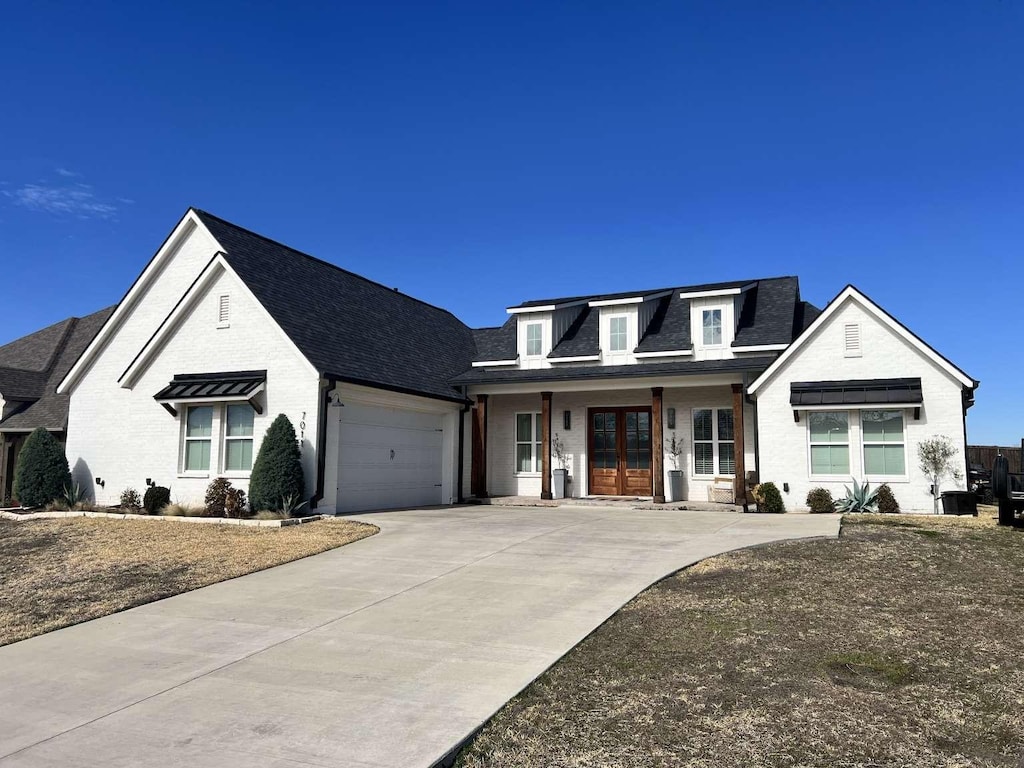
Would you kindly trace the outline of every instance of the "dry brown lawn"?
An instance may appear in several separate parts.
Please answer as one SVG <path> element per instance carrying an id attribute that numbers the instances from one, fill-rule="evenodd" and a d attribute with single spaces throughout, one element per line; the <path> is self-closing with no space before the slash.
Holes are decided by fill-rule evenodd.
<path id="1" fill-rule="evenodd" d="M 1024 739 L 1024 532 L 996 527 L 988 509 L 979 518 L 846 516 L 840 539 L 785 543 L 730 553 L 676 574 L 640 595 L 497 714 L 457 758 L 461 768 L 690 766 L 703 768 L 903 766 L 1020 766 Z"/>
<path id="2" fill-rule="evenodd" d="M 0 520 L 0 646 L 19 640 L 338 547 L 377 533 L 375 526 L 345 520 L 326 520 L 281 528 L 267 528 L 145 520 L 108 520 L 91 517 L 20 522 Z"/>

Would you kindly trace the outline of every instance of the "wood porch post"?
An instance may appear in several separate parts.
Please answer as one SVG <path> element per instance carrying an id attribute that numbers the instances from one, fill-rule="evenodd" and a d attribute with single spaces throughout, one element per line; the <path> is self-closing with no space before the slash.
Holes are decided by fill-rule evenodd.
<path id="1" fill-rule="evenodd" d="M 551 490 L 551 404 L 552 392 L 542 392 L 541 431 L 542 472 L 541 493 L 541 499 L 548 500 L 553 498 Z"/>
<path id="2" fill-rule="evenodd" d="M 472 410 L 472 454 L 471 477 L 471 494 L 478 498 L 487 498 L 487 412 L 488 396 L 484 394 L 476 395 L 477 403 Z"/>
<path id="3" fill-rule="evenodd" d="M 744 396 L 742 384 L 732 384 L 732 398 L 734 441 L 734 461 L 735 465 L 734 488 L 735 504 L 746 504 L 746 486 L 744 452 Z"/>
<path id="4" fill-rule="evenodd" d="M 652 387 L 652 453 L 653 499 L 654 503 L 665 503 L 663 460 L 664 456 L 663 429 L 663 387 Z"/>

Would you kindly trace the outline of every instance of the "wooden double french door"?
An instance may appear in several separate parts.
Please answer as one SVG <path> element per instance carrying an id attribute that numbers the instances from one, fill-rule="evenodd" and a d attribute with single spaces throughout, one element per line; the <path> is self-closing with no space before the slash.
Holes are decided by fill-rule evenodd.
<path id="1" fill-rule="evenodd" d="M 647 496 L 652 494 L 652 467 L 651 406 L 632 406 L 619 408 L 588 408 L 588 435 L 589 493 L 593 495 L 608 495 L 619 496 L 630 495 Z"/>

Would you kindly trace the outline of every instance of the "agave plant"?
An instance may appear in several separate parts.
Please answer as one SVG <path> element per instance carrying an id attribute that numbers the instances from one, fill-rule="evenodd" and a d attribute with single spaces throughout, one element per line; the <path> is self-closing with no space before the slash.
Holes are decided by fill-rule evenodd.
<path id="1" fill-rule="evenodd" d="M 877 512 L 877 504 L 876 497 L 879 489 L 870 489 L 870 483 L 865 482 L 863 486 L 858 483 L 856 479 L 852 478 L 853 490 L 845 486 L 846 496 L 835 501 L 836 511 L 841 513 L 860 512 Z"/>

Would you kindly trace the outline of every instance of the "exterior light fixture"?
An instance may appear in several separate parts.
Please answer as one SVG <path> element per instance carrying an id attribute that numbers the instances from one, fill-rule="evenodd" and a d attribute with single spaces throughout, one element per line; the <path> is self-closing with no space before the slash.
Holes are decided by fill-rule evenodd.
<path id="1" fill-rule="evenodd" d="M 667 408 L 667 423 L 668 429 L 674 430 L 676 427 L 676 412 L 675 408 Z"/>
<path id="2" fill-rule="evenodd" d="M 571 410 L 563 410 L 563 426 L 564 430 L 569 431 L 571 428 Z"/>

